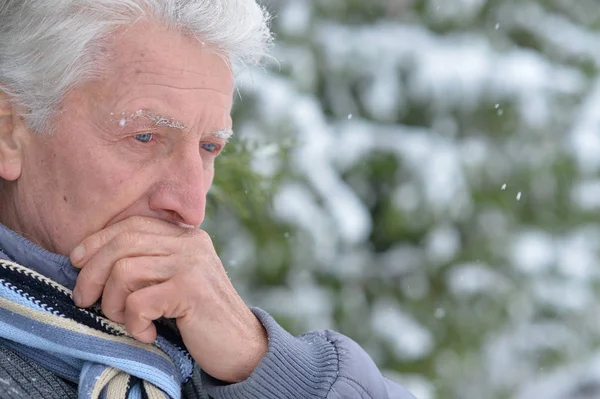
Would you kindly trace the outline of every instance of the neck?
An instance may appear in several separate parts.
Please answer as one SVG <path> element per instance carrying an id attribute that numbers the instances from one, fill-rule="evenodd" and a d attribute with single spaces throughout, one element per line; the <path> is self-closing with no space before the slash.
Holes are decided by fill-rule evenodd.
<path id="1" fill-rule="evenodd" d="M 14 231 L 18 231 L 19 229 L 17 223 L 16 213 L 14 208 L 12 199 L 14 195 L 14 191 L 12 188 L 12 184 L 4 179 L 0 178 L 0 222 L 7 227 Z"/>
<path id="2" fill-rule="evenodd" d="M 19 198 L 16 182 L 9 182 L 0 178 L 0 223 L 14 232 L 30 241 L 40 247 L 51 252 L 57 252 L 51 242 L 42 241 L 41 237 L 48 237 L 48 235 L 40 234 L 45 231 L 38 229 L 32 229 L 31 226 L 43 226 L 39 220 L 35 224 L 35 215 L 22 211 L 28 208 L 28 204 L 23 203 Z M 20 197 L 26 198 L 24 195 Z"/>

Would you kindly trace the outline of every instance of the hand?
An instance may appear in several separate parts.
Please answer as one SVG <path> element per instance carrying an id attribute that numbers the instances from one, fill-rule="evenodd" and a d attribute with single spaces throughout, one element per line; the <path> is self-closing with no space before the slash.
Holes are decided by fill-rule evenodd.
<path id="1" fill-rule="evenodd" d="M 74 292 L 75 303 L 81 307 L 89 307 L 102 298 L 102 311 L 111 320 L 123 324 L 133 337 L 145 343 L 152 343 L 156 338 L 156 329 L 152 321 L 161 317 L 174 318 L 191 355 L 203 370 L 218 380 L 234 383 L 245 380 L 261 361 L 267 350 L 266 331 L 234 289 L 207 233 L 201 230 L 182 228 L 155 218 L 133 217 L 113 225 L 87 238 L 71 254 L 72 264 L 81 269 Z"/>

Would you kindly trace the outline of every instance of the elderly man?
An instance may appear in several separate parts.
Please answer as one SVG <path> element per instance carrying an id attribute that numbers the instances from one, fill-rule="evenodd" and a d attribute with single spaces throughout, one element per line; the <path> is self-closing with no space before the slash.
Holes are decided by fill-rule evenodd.
<path id="1" fill-rule="evenodd" d="M 232 286 L 208 235 L 201 230 L 207 194 L 213 180 L 215 160 L 231 133 L 231 111 L 234 88 L 232 69 L 235 63 L 256 64 L 264 54 L 271 38 L 265 12 L 251 0 L 0 0 L 0 322 L 0 397 L 19 398 L 401 398 L 413 398 L 409 393 L 383 377 L 366 353 L 350 339 L 332 331 L 312 332 L 293 338 L 262 310 L 248 308 Z"/>

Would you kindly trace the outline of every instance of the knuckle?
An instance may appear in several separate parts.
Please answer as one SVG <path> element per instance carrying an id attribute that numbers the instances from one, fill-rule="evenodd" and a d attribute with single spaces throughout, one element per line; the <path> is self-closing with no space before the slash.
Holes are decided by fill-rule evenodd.
<path id="1" fill-rule="evenodd" d="M 113 274 L 114 272 L 116 278 L 121 281 L 126 281 L 131 277 L 134 266 L 134 260 L 130 258 L 124 258 L 118 260 L 115 264 L 113 270 Z"/>
<path id="2" fill-rule="evenodd" d="M 84 247 L 88 256 L 92 252 L 94 252 L 100 249 L 109 242 L 110 242 L 110 238 L 108 233 L 104 231 L 101 231 L 95 235 L 86 238 L 82 241 L 80 245 Z"/>
<path id="3" fill-rule="evenodd" d="M 137 314 L 140 313 L 144 306 L 144 301 L 145 303 L 143 296 L 135 292 L 130 295 L 127 298 L 125 302 L 126 302 L 126 307 L 127 311 L 133 314 Z"/>
<path id="4" fill-rule="evenodd" d="M 97 271 L 91 268 L 85 268 L 80 271 L 77 282 L 81 285 L 84 286 L 89 289 L 89 288 L 100 289 L 102 290 L 104 288 L 105 284 L 101 278 L 99 278 Z"/>
<path id="5" fill-rule="evenodd" d="M 105 316 L 114 321 L 119 321 L 114 319 L 117 319 L 122 313 L 122 309 L 121 309 L 117 307 L 113 304 L 107 301 L 103 301 L 101 305 L 101 309 Z"/>
<path id="6" fill-rule="evenodd" d="M 136 232 L 128 231 L 122 233 L 118 235 L 114 241 L 117 247 L 134 247 L 140 244 L 141 240 L 141 235 Z"/>

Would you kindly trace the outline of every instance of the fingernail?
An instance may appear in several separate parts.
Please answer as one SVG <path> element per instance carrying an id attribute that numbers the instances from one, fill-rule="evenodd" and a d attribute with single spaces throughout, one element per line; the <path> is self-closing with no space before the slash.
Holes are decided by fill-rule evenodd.
<path id="1" fill-rule="evenodd" d="M 82 244 L 72 251 L 71 255 L 71 259 L 74 264 L 76 264 L 82 261 L 85 256 L 86 250 L 85 252 L 85 248 Z"/>
<path id="2" fill-rule="evenodd" d="M 82 301 L 81 295 L 78 289 L 76 288 L 73 292 L 73 297 L 75 305 L 79 307 L 81 305 L 81 301 Z"/>

